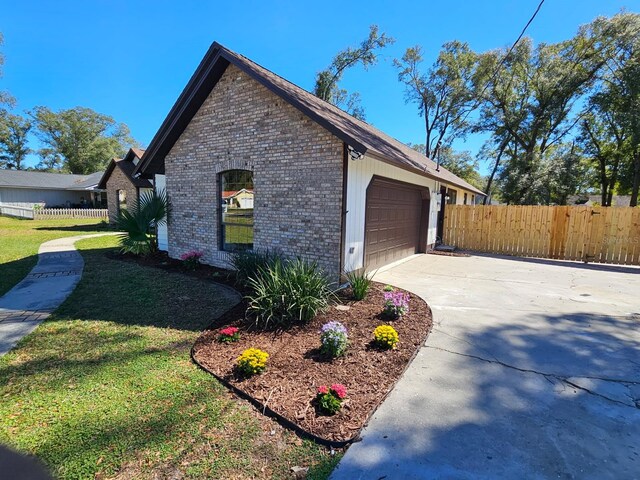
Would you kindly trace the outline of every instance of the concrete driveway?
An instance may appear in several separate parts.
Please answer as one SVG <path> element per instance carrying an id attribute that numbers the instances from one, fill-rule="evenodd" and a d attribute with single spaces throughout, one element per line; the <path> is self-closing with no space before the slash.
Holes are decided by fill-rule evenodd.
<path id="1" fill-rule="evenodd" d="M 640 269 L 599 266 L 560 262 L 479 256 L 461 257 L 422 255 L 377 275 L 376 280 L 402 287 L 424 298 L 433 309 L 434 329 L 410 368 L 364 430 L 361 441 L 351 446 L 331 479 L 535 478 L 572 479 L 640 479 Z"/>

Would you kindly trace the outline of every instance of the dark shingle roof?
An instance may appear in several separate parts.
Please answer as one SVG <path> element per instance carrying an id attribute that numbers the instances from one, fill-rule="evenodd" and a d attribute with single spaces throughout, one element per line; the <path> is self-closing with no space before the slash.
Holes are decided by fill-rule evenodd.
<path id="1" fill-rule="evenodd" d="M 365 122 L 354 117 L 241 55 L 234 52 L 214 42 L 153 139 L 135 173 L 158 173 L 161 169 L 166 155 L 231 62 L 264 86 L 307 115 L 360 153 L 366 153 L 386 162 L 437 180 L 483 195 L 481 191 L 442 167 L 438 170 L 435 162 L 408 146 Z"/>
<path id="2" fill-rule="evenodd" d="M 128 152 L 123 159 L 113 159 L 108 166 L 106 170 L 97 183 L 99 189 L 106 189 L 107 182 L 113 171 L 116 166 L 124 173 L 134 186 L 141 188 L 152 188 L 153 186 L 149 180 L 139 177 L 134 177 L 133 174 L 136 166 L 133 160 L 142 158 L 145 150 L 133 147 Z"/>
<path id="3" fill-rule="evenodd" d="M 57 173 L 16 170 L 0 170 L 0 187 L 26 188 L 68 190 L 85 190 L 94 188 L 98 183 L 102 176 L 102 172 L 98 172 L 88 175 L 81 175 Z"/>

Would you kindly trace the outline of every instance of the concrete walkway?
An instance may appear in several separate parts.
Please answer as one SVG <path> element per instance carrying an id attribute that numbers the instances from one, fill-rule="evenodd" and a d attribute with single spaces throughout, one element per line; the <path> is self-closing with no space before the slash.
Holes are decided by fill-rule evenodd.
<path id="1" fill-rule="evenodd" d="M 56 239 L 43 243 L 39 249 L 38 263 L 25 278 L 0 298 L 0 356 L 11 350 L 20 339 L 31 332 L 63 302 L 73 290 L 81 277 L 84 264 L 82 257 L 76 250 L 74 244 L 77 240 L 118 233 L 101 233 Z"/>
<path id="2" fill-rule="evenodd" d="M 377 275 L 376 280 L 405 288 L 423 297 L 432 307 L 435 321 L 432 333 L 407 372 L 364 430 L 361 441 L 350 447 L 331 479 L 492 479 L 496 478 L 569 479 L 640 479 L 640 269 L 479 256 L 465 258 L 423 255 Z"/>

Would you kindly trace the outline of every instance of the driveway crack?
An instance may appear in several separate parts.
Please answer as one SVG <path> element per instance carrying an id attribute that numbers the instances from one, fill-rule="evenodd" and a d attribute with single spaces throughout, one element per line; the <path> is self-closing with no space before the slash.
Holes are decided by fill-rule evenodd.
<path id="1" fill-rule="evenodd" d="M 475 355 L 462 353 L 435 346 L 426 345 L 426 348 L 438 350 L 452 354 L 474 359 L 484 362 L 495 364 L 524 373 L 529 373 L 542 376 L 548 381 L 553 384 L 553 379 L 592 395 L 596 396 L 617 404 L 632 408 L 640 408 L 640 402 L 628 394 L 634 405 L 632 405 L 591 390 L 585 387 L 579 385 L 569 380 L 569 378 L 575 378 L 575 376 L 566 377 L 561 375 L 518 367 L 508 364 L 497 359 L 492 360 Z M 614 379 L 591 376 L 580 376 L 579 378 L 589 379 L 621 384 L 628 388 L 634 385 L 640 385 L 640 381 Z"/>

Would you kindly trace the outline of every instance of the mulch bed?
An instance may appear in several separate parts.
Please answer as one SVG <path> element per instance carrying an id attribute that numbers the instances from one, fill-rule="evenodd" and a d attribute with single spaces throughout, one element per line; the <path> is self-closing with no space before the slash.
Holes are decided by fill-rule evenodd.
<path id="1" fill-rule="evenodd" d="M 243 305 L 238 306 L 220 319 L 198 338 L 192 352 L 193 358 L 200 366 L 254 401 L 270 409 L 285 420 L 294 424 L 303 431 L 324 441 L 337 443 L 353 441 L 374 411 L 390 391 L 424 342 L 432 326 L 431 310 L 423 300 L 411 293 L 409 313 L 397 320 L 389 320 L 381 315 L 383 302 L 383 285 L 374 283 L 366 300 L 358 302 L 349 301 L 350 290 L 342 291 L 340 304 L 348 306 L 348 310 L 339 310 L 334 306 L 305 325 L 278 332 L 255 331 L 245 326 Z M 319 330 L 323 324 L 333 320 L 341 322 L 348 328 L 349 347 L 345 356 L 332 360 L 324 357 L 320 352 Z M 314 403 L 317 386 L 341 383 L 347 387 L 347 397 L 340 412 L 333 416 L 318 415 Z M 247 378 L 238 375 L 234 368 L 236 360 L 245 348 L 259 348 L 268 352 L 270 356 L 266 372 Z M 374 327 L 382 324 L 390 324 L 398 331 L 400 342 L 396 350 L 380 350 L 371 344 Z M 241 340 L 228 344 L 218 343 L 218 329 L 229 324 L 241 329 Z"/>

